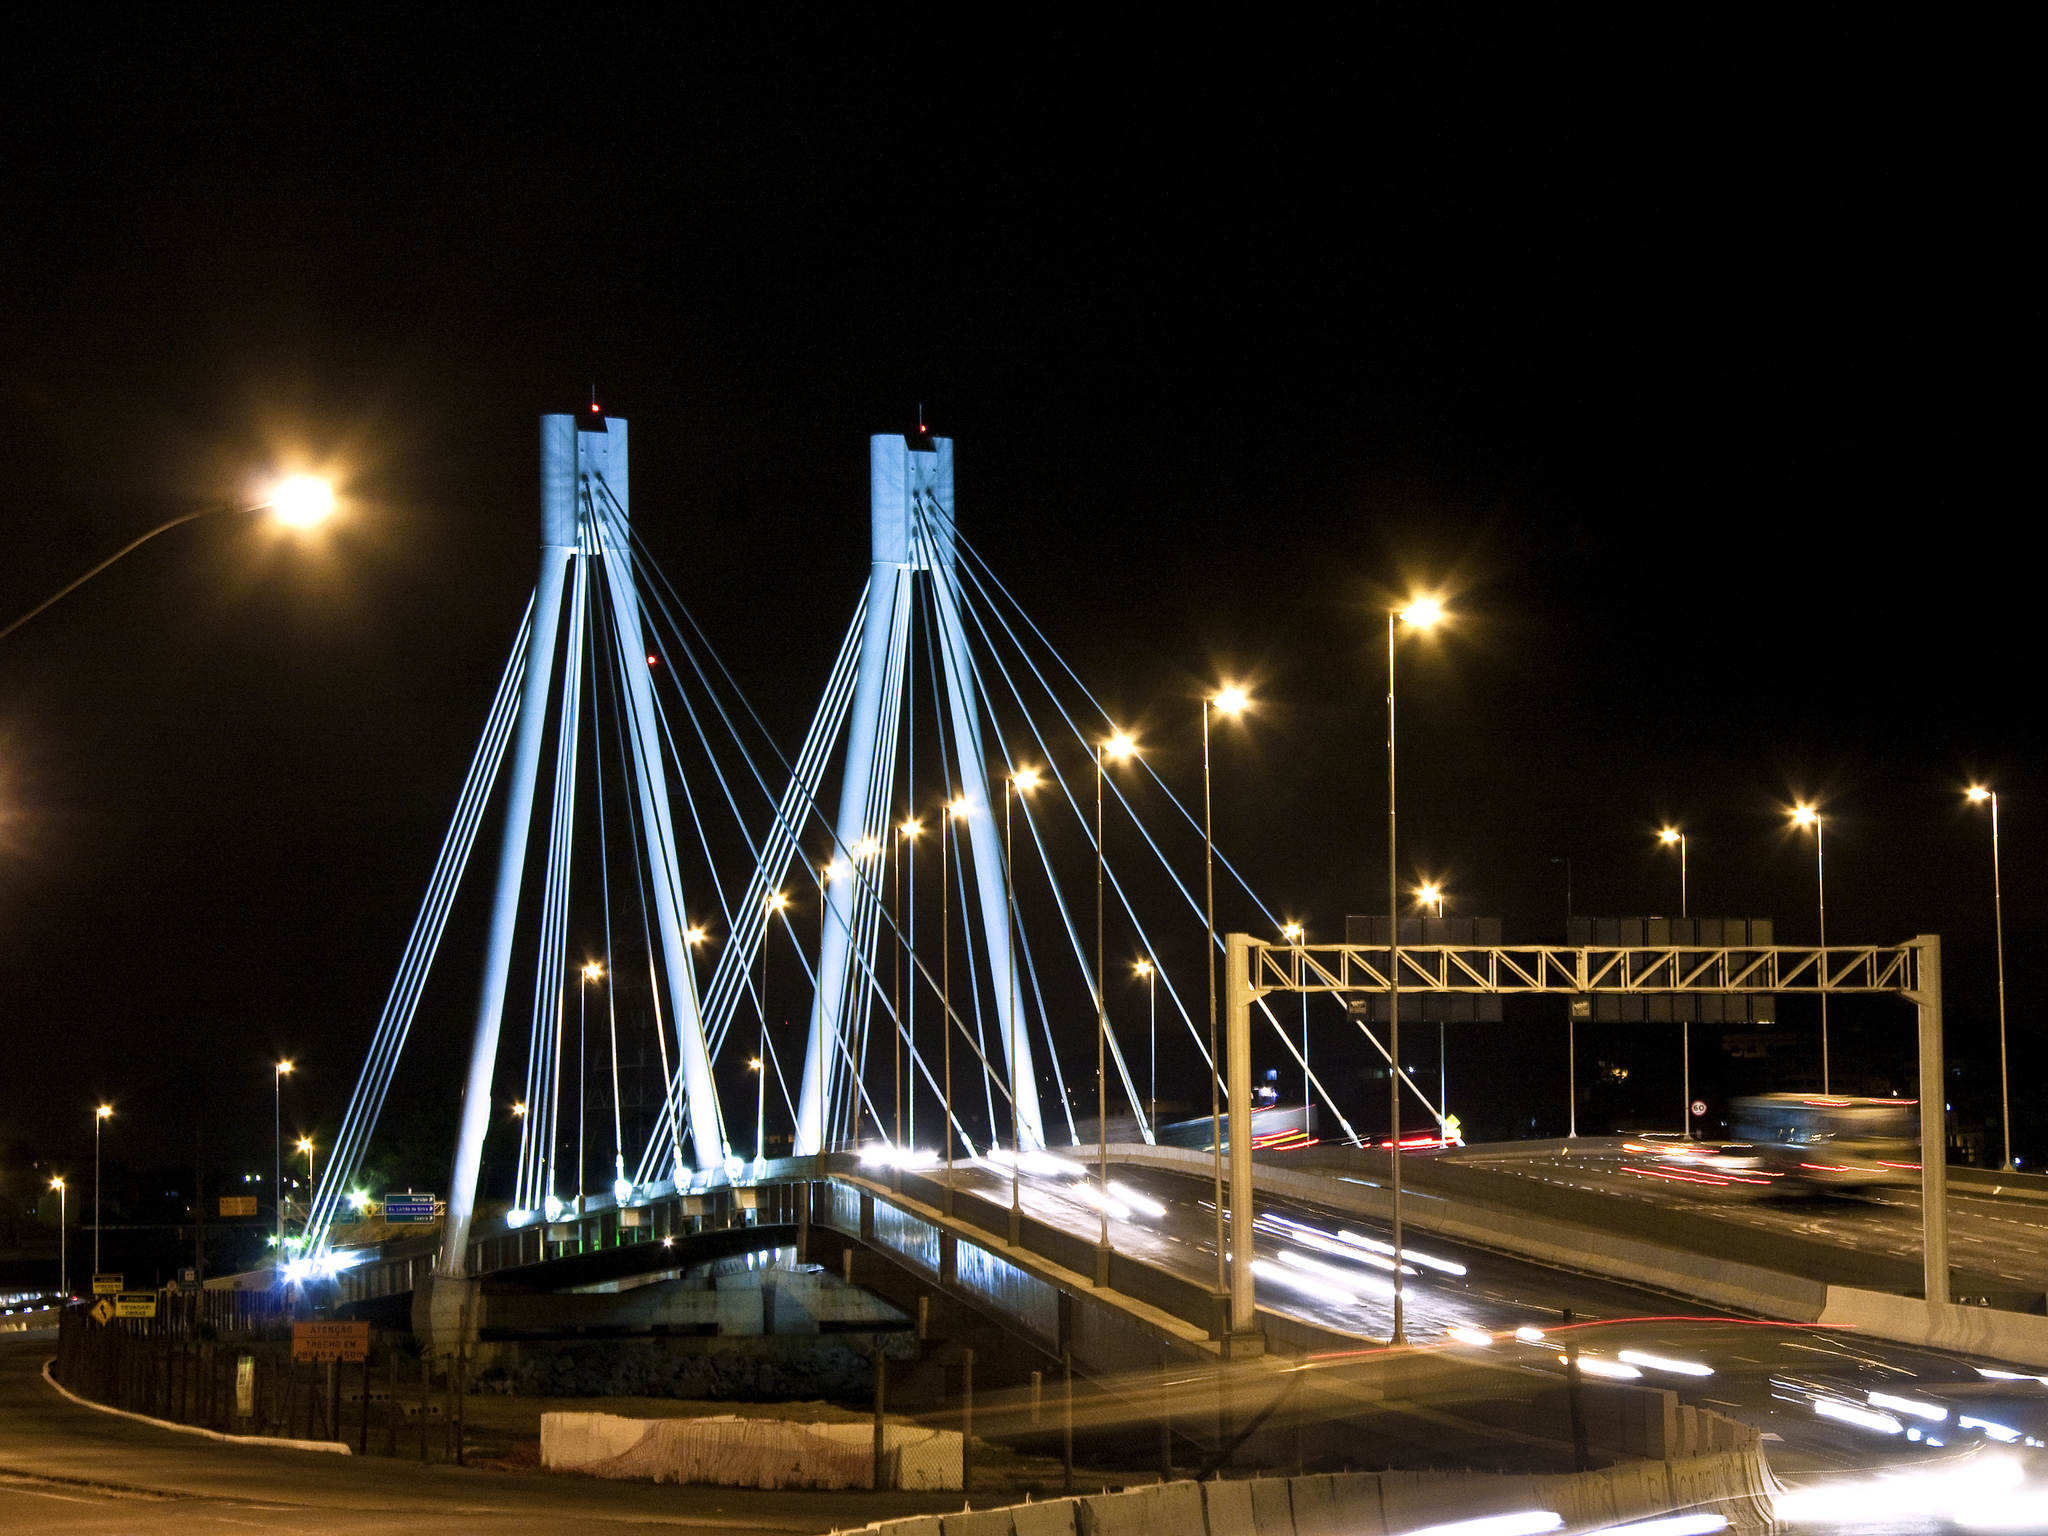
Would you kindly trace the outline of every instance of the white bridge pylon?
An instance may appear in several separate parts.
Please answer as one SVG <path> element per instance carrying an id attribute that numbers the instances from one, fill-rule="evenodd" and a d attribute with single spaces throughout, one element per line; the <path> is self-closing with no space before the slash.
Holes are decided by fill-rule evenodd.
<path id="1" fill-rule="evenodd" d="M 1001 832 L 991 811 L 981 719 L 961 607 L 954 529 L 953 440 L 886 434 L 870 438 L 871 571 L 859 632 L 859 659 L 850 713 L 834 841 L 852 876 L 827 882 L 827 907 L 796 1117 L 795 1153 L 808 1156 L 826 1148 L 829 1125 L 859 1119 L 858 1106 L 836 1104 L 835 1085 L 858 1094 L 858 1062 L 842 1061 L 856 1032 L 850 1026 L 875 971 L 884 858 L 895 833 L 898 725 L 903 716 L 916 580 L 921 573 L 931 582 L 952 766 L 974 863 L 983 957 L 994 988 L 996 1033 L 1004 1054 L 1017 1140 L 1029 1151 L 1045 1146 L 1021 979 L 1012 957 L 1013 930 L 1006 913 L 1007 878 Z"/>
<path id="2" fill-rule="evenodd" d="M 558 734 L 555 829 L 558 839 L 573 804 L 587 610 L 595 586 L 608 590 L 623 689 L 631 778 L 640 813 L 657 940 L 663 959 L 689 1126 L 700 1166 L 720 1162 L 729 1154 L 720 1119 L 687 935 L 688 925 L 658 724 L 648 679 L 638 591 L 629 546 L 630 491 L 627 422 L 594 415 L 590 430 L 569 415 L 548 415 L 540 423 L 542 550 L 512 754 L 512 775 L 484 968 L 450 1190 L 440 1269 L 449 1275 L 463 1273 L 492 1095 L 543 737 L 548 723 L 564 589 L 573 581 Z M 560 944 L 543 945 L 537 999 L 544 993 L 561 1007 L 564 956 Z M 565 861 L 551 855 L 542 923 L 563 917 L 567 882 L 557 878 Z M 559 1053 L 549 1056 L 545 1031 L 536 1031 L 544 1049 L 528 1075 L 559 1069 Z M 545 1163 L 552 1186 L 552 1158 L 522 1155 L 522 1184 Z M 543 1097 L 529 1093 L 534 1110 L 528 1143 L 538 1140 Z"/>

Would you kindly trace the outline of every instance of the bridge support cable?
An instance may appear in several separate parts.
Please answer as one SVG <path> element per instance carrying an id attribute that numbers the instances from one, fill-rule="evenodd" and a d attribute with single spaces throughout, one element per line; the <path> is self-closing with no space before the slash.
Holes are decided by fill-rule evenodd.
<path id="1" fill-rule="evenodd" d="M 1114 727 L 1106 711 L 1024 608 L 1010 592 L 972 542 L 949 524 L 949 533 L 956 547 L 967 554 L 960 566 L 988 600 L 989 609 L 1057 706 L 1058 698 L 988 590 L 991 586 L 1027 627 L 1057 665 L 1070 678 L 1106 728 Z M 1255 906 L 1269 925 L 1278 928 L 1278 918 L 1221 849 L 1215 850 L 1216 861 Z M 1176 796 L 1156 769 L 1147 761 L 1144 769 L 1199 838 L 1203 826 L 1192 810 Z M 1082 740 L 1086 738 L 1068 715 L 1069 728 Z M 1217 949 L 1221 954 L 1223 944 L 1219 934 Z"/>
<path id="2" fill-rule="evenodd" d="M 560 1062 L 564 1016 L 564 967 L 578 752 L 581 730 L 582 637 L 588 594 L 588 567 L 581 553 L 571 558 L 570 616 L 563 669 L 562 709 L 556 744 L 552 805 L 540 920 L 540 944 L 535 976 L 527 1078 L 527 1114 L 523 1117 L 517 1207 L 530 1211 L 544 1203 L 550 1220 L 563 1209 L 556 1191 L 556 1166 L 560 1135 Z"/>
<path id="3" fill-rule="evenodd" d="M 413 926 L 328 1161 L 328 1180 L 314 1198 L 304 1253 L 310 1256 L 325 1250 L 332 1222 L 355 1179 L 385 1101 L 474 844 L 475 837 L 494 788 L 517 713 L 533 609 L 529 599 L 488 713 L 481 739 L 468 767 L 451 822 L 436 858 L 423 902 Z"/>
<path id="4" fill-rule="evenodd" d="M 980 594 L 990 614 L 1006 635 L 1079 742 L 1086 748 L 1086 737 L 1061 704 L 1057 694 L 1031 657 L 1030 652 L 1004 614 L 994 595 L 998 592 L 1038 640 L 1059 667 L 1075 684 L 1106 726 L 1110 724 L 1108 715 L 1071 666 L 1064 659 L 1035 622 L 1003 585 L 986 560 L 972 544 L 955 530 L 954 537 L 958 547 L 966 551 L 968 559 L 961 563 L 961 568 Z M 1181 891 L 1191 910 L 1198 917 L 1205 917 L 1204 909 L 1179 875 L 1130 805 L 1121 785 L 1112 785 L 1113 791 L 1153 848 L 1168 876 Z M 1153 765 L 1145 760 L 1144 770 L 1195 834 L 1202 835 L 1202 827 L 1191 809 L 1180 801 Z M 1277 919 L 1221 849 L 1216 851 L 1216 860 L 1252 901 L 1269 924 L 1278 926 Z M 1168 977 L 1168 993 L 1212 1075 L 1218 1073 L 1215 1064 L 1209 1061 L 1206 1047 L 1175 987 Z M 1001 660 L 993 639 L 977 611 L 976 620 L 990 654 L 1004 673 L 1013 697 L 1029 719 L 1029 712 Z M 1342 1123 L 1344 1118 L 1333 1097 L 1318 1084 L 1318 1091 L 1323 1094 L 1324 1101 Z M 1410 1079 L 1410 1087 L 1428 1108 L 1429 1102 Z M 1440 1124 L 1445 1123 L 1442 1109 L 1432 1107 L 1431 1111 Z M 1216 949 L 1220 955 L 1223 948 L 1221 933 L 1216 937 Z M 1040 748 L 1051 761 L 1051 755 L 1040 736 Z M 1148 955 L 1152 952 L 1149 938 L 1145 939 Z M 1167 976 L 1162 967 L 1160 975 Z"/>
<path id="5" fill-rule="evenodd" d="M 1031 732 L 1032 736 L 1084 833 L 1093 848 L 1093 829 L 1071 786 L 1057 766 L 1057 758 L 1048 746 L 1018 688 L 1016 682 L 994 647 L 986 627 L 971 605 L 965 610 L 974 615 L 977 629 L 990 650 L 990 656 Z M 1072 948 L 1091 1002 L 1096 1002 L 1092 965 L 1084 950 L 1034 816 L 1027 801 L 1025 816 Z M 1154 1134 L 1142 1098 L 1138 1095 L 1113 1024 L 1108 1023 L 1105 1007 L 1106 1035 L 1129 1101 L 1146 1144 L 1153 1144 Z M 1109 876 L 1122 908 L 1149 953 L 1154 947 L 1144 923 L 1128 899 L 1112 871 Z M 975 684 L 993 717 L 994 701 L 981 670 L 969 656 Z M 1183 1006 L 1180 1012 L 1206 1063 L 1207 1053 Z M 1169 978 L 1168 987 L 1169 996 L 1178 1006 L 1179 1000 Z M 1079 743 L 1092 759 L 1092 751 L 1084 739 Z M 1003 748 L 1006 762 L 1012 761 L 1006 743 Z M 1022 944 L 1028 957 L 1030 951 L 1027 940 Z M 1061 1089 L 1063 1104 L 1066 1092 L 1062 1081 Z M 1124 801 L 1125 809 L 1131 811 L 1128 801 Z M 1070 1132 L 1073 1128 L 1069 1110 Z"/>
<path id="6" fill-rule="evenodd" d="M 739 945 L 727 944 L 712 989 L 725 995 L 720 1001 L 707 1001 L 705 1011 L 711 1055 L 716 1059 L 732 1017 L 734 984 L 722 979 L 735 974 L 751 986 L 751 960 L 758 957 L 758 935 L 765 927 L 765 895 L 782 880 L 807 814 L 816 814 L 815 791 L 818 764 L 804 770 L 821 722 L 829 725 L 817 762 L 830 747 L 846 705 L 834 701 L 838 672 L 836 667 L 796 772 L 782 799 L 780 817 L 760 845 L 754 841 L 726 774 L 717 765 L 717 754 L 700 714 L 685 691 L 680 696 L 698 742 L 710 760 L 735 823 L 748 846 L 750 878 L 747 896 L 737 914 L 719 895 L 729 932 L 739 937 Z M 757 787 L 772 806 L 777 802 L 696 651 L 660 594 L 663 577 L 652 591 L 658 608 L 675 633 L 680 651 L 717 709 L 720 721 L 735 743 Z M 857 622 L 842 647 L 841 664 L 847 664 L 858 655 Z M 680 771 L 681 757 L 657 698 L 663 736 Z M 674 676 L 681 678 L 665 641 L 657 634 L 654 645 Z M 636 567 L 643 572 L 660 575 L 650 559 L 643 556 Z M 727 961 L 736 952 L 744 963 Z M 704 850 L 708 861 L 712 857 L 707 843 Z M 696 822 L 703 840 L 702 818 Z"/>
<path id="7" fill-rule="evenodd" d="M 990 802 L 979 707 L 970 672 L 968 637 L 960 615 L 960 590 L 950 539 L 932 537 L 931 522 L 943 504 L 932 487 L 913 497 L 913 507 L 927 547 L 936 555 L 932 587 L 963 799 L 967 802 L 967 829 L 974 856 L 974 876 L 981 909 L 981 934 L 992 987 L 1000 1004 L 996 1024 L 1017 1090 L 1013 1108 L 1021 1119 L 1024 1151 L 1044 1148 L 1030 1035 L 1012 1025 L 1024 1002 L 1010 963 L 1011 938 L 1004 899 L 1006 884 L 1001 843 Z M 946 459 L 950 465 L 950 442 L 945 442 Z"/>
<path id="8" fill-rule="evenodd" d="M 627 681 L 628 722 L 634 744 L 633 762 L 659 937 L 662 946 L 684 1089 L 684 1111 L 689 1117 L 694 1152 L 700 1167 L 723 1161 L 731 1155 L 723 1130 L 686 935 L 687 923 L 668 796 L 630 549 L 620 532 L 627 506 L 620 486 L 602 478 L 615 515 L 598 521 L 598 544 L 609 583 L 619 652 Z"/>
<path id="9" fill-rule="evenodd" d="M 977 628 L 982 637 L 984 645 L 1002 677 L 1010 695 L 1032 730 L 1040 751 L 1050 765 L 1055 761 L 1054 757 L 1024 700 L 1015 678 L 1003 661 L 994 639 L 982 617 L 979 605 L 967 605 L 967 611 L 974 617 Z M 1154 854 L 1158 858 L 1162 868 L 1180 891 L 1190 910 L 1196 917 L 1201 918 L 1205 916 L 1202 906 L 1171 864 L 1158 844 L 1137 814 L 1136 810 L 1120 785 L 1112 783 L 1112 790 L 1118 801 L 1130 816 L 1134 824 L 1146 839 Z M 1209 1062 L 1206 1046 L 1201 1037 L 1164 968 L 1155 958 L 1154 963 L 1162 977 L 1167 979 L 1169 996 L 1182 1016 L 1183 1022 L 1203 1059 L 1213 1073 L 1215 1069 L 1214 1064 Z M 1333 1098 L 1319 1080 L 1310 1073 L 1310 1081 L 1332 1112 L 1345 1127 L 1347 1136 L 1356 1143 L 1359 1139 Z M 1128 900 L 1124 898 L 1121 886 L 1118 886 L 1119 899 L 1145 947 L 1148 954 L 1154 954 L 1154 947 L 1141 919 Z M 1083 826 L 1085 832 L 1087 819 L 1075 799 L 1071 786 L 1067 785 L 1064 777 L 1054 768 L 1055 777 L 1058 778 L 1077 819 Z M 1072 924 L 1062 899 L 1061 904 L 1062 917 L 1067 923 L 1070 939 L 1075 945 L 1077 958 L 1086 971 L 1087 965 L 1086 957 L 1080 954 L 1078 939 L 1073 932 Z M 1171 801 L 1173 797 L 1156 771 L 1147 764 L 1147 771 Z M 1127 1092 L 1133 1099 L 1133 1107 L 1137 1107 L 1135 1088 L 1126 1069 L 1123 1074 Z M 1086 744 L 1071 718 L 1062 711 L 1063 716 L 1085 750 Z M 1264 1009 L 1263 1002 L 1261 1005 L 1275 1029 L 1281 1033 L 1284 1038 L 1290 1038 L 1272 1016 L 1269 1009 Z M 1043 676 L 1034 668 L 1033 673 L 1040 685 L 1050 694 L 1050 688 Z M 1120 1069 L 1123 1069 L 1122 1054 L 1116 1042 L 1112 1031 L 1112 1048 L 1117 1051 Z M 1014 632 L 1005 625 L 1005 633 L 1009 636 L 1011 643 L 1021 649 Z M 1141 1129 L 1146 1129 L 1146 1120 L 1141 1108 L 1138 1112 Z M 1443 1116 L 1440 1110 L 1432 1108 L 1432 1112 L 1439 1121 L 1443 1123 Z M 976 584 L 986 601 L 988 597 L 987 589 Z M 1047 867 L 1048 878 L 1052 878 L 1049 861 Z M 1042 860 L 1045 856 L 1042 841 L 1040 847 Z M 1000 613 L 995 615 L 998 623 L 1002 622 Z M 1299 1053 L 1290 1046 L 1290 1050 L 1299 1058 Z M 985 696 L 987 686 L 983 684 Z M 1089 984 L 1092 992 L 1092 978 Z M 1261 911 L 1265 910 L 1261 902 Z M 1429 1102 L 1424 1099 L 1426 1107 Z M 1175 800 L 1176 808 L 1180 808 Z M 1150 1136 L 1147 1128 L 1148 1141 Z"/>

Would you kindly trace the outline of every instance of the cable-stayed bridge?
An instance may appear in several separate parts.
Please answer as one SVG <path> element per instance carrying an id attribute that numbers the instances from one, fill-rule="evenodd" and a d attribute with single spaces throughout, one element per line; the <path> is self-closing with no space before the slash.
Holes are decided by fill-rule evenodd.
<path id="1" fill-rule="evenodd" d="M 1207 834 L 1207 700 L 1188 701 L 1205 746 L 1200 795 L 1178 795 L 1021 606 L 956 516 L 953 442 L 921 433 L 870 440 L 870 569 L 802 740 L 785 751 L 632 522 L 627 422 L 592 411 L 541 420 L 539 572 L 314 1204 L 298 1274 L 332 1263 L 334 1228 L 369 1150 L 465 876 L 490 883 L 489 919 L 436 1276 L 459 1286 L 485 1249 L 524 1263 L 586 1238 L 591 1213 L 666 1208 L 703 1190 L 812 1179 L 855 1148 L 939 1188 L 949 1217 L 961 1169 L 1008 1171 L 1012 1240 L 1020 1233 L 1020 1164 L 1089 1142 L 1098 1166 L 1071 1186 L 1098 1215 L 1089 1284 L 1112 1278 L 1110 1130 L 1143 1151 L 1159 1144 L 1159 1062 L 1211 1089 L 1190 1117 L 1211 1176 L 1213 1331 L 1240 1337 L 1258 1328 L 1251 1222 L 1252 1165 L 1250 1042 L 1269 1033 L 1339 1142 L 1363 1146 L 1357 1114 L 1317 1073 L 1308 1033 L 1270 1007 L 1275 991 L 1316 1000 L 1322 1029 L 1351 1031 L 1392 1064 L 1400 1009 L 1384 1038 L 1343 1003 L 1371 992 L 1862 991 L 1907 996 L 1921 1008 L 1923 1073 L 1940 1071 L 1938 944 L 1757 950 L 1315 945 L 1218 934 L 1213 891 L 1276 934 L 1279 919 Z M 774 944 L 798 956 L 808 987 L 801 1038 L 776 1043 L 767 960 Z M 1939 1164 L 1927 1171 L 1927 1296 L 1945 1295 L 1948 1269 Z M 627 1095 L 623 1065 L 651 1041 L 660 1078 L 651 1102 Z M 1400 1158 L 1392 1159 L 1394 1336 L 1401 1335 Z M 792 1161 L 766 1159 L 769 1104 L 791 1133 Z M 1398 1084 L 1441 1126 L 1444 1109 L 1403 1071 Z M 510 1203 L 483 1211 L 487 1152 Z M 498 843 L 475 855 L 496 809 Z"/>

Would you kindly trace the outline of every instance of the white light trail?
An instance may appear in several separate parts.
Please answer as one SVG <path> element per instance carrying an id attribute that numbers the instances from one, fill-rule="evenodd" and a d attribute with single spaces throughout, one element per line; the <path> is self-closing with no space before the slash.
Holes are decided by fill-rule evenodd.
<path id="1" fill-rule="evenodd" d="M 2018 1441 L 2022 1436 L 2022 1432 L 2004 1424 L 1969 1415 L 1960 1415 L 1956 1423 L 1959 1429 L 1977 1429 L 1994 1439 L 2009 1444 Z"/>
<path id="2" fill-rule="evenodd" d="M 1347 1303 L 1355 1301 L 1359 1298 L 1355 1292 L 1308 1274 L 1302 1273 L 1270 1260 L 1255 1257 L 1252 1266 L 1254 1275 L 1260 1280 L 1288 1287 L 1324 1300 Z"/>
<path id="3" fill-rule="evenodd" d="M 1484 1329 L 1469 1325 L 1455 1325 L 1446 1330 L 1449 1337 L 1458 1342 L 1477 1347 L 1491 1347 L 1494 1341 L 1493 1335 Z"/>
<path id="4" fill-rule="evenodd" d="M 1947 1407 L 1882 1392 L 1872 1391 L 1867 1394 L 1867 1402 L 1876 1408 L 1888 1408 L 1920 1418 L 1936 1422 L 1945 1422 L 1950 1415 Z"/>
<path id="5" fill-rule="evenodd" d="M 1318 1276 L 1334 1284 L 1349 1288 L 1354 1297 L 1363 1293 L 1389 1298 L 1394 1294 L 1391 1282 L 1326 1263 L 1291 1249 L 1281 1249 L 1277 1257 L 1283 1265 Z"/>
<path id="6" fill-rule="evenodd" d="M 1694 1377 L 1711 1377 L 1714 1373 L 1712 1368 L 1701 1363 L 1664 1357 L 1637 1350 L 1623 1349 L 1618 1352 L 1618 1358 L 1622 1361 L 1647 1369 Z"/>
<path id="7" fill-rule="evenodd" d="M 1817 1415 L 1889 1435 L 1897 1435 L 1904 1431 L 1900 1421 L 1890 1415 L 1856 1405 L 1819 1397 L 1813 1402 Z"/>
<path id="8" fill-rule="evenodd" d="M 1488 1516 L 1433 1525 L 1404 1532 L 1400 1536 L 1537 1536 L 1562 1529 L 1564 1525 L 1563 1517 L 1555 1512 L 1532 1510 L 1507 1514 Z"/>
<path id="9" fill-rule="evenodd" d="M 1111 1180 L 1108 1186 L 1110 1194 L 1127 1206 L 1145 1215 L 1156 1219 L 1166 1214 L 1165 1204 L 1119 1181 Z"/>
<path id="10" fill-rule="evenodd" d="M 1404 1243 L 1401 1253 L 1403 1261 L 1420 1265 L 1449 1275 L 1461 1277 L 1468 1273 L 1466 1266 L 1428 1254 Z M 1347 1230 L 1337 1233 L 1338 1240 L 1353 1246 L 1388 1255 L 1394 1252 L 1391 1244 Z"/>
<path id="11" fill-rule="evenodd" d="M 1613 1380 L 1640 1380 L 1642 1373 L 1636 1367 L 1600 1356 L 1581 1354 L 1578 1358 L 1578 1368 L 1586 1374 Z M 1568 1355 L 1562 1354 L 1558 1356 L 1560 1363 L 1570 1364 Z"/>
<path id="12" fill-rule="evenodd" d="M 1707 1512 L 1654 1518 L 1627 1524 L 1597 1528 L 1587 1536 L 1712 1536 L 1727 1529 L 1729 1521 L 1723 1516 Z"/>

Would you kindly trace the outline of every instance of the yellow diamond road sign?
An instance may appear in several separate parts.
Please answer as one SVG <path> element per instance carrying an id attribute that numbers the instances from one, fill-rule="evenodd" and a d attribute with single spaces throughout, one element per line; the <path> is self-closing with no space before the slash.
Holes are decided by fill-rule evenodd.
<path id="1" fill-rule="evenodd" d="M 112 1302 L 102 1297 L 90 1310 L 90 1315 L 96 1322 L 104 1324 L 110 1321 L 114 1314 L 114 1308 Z"/>

